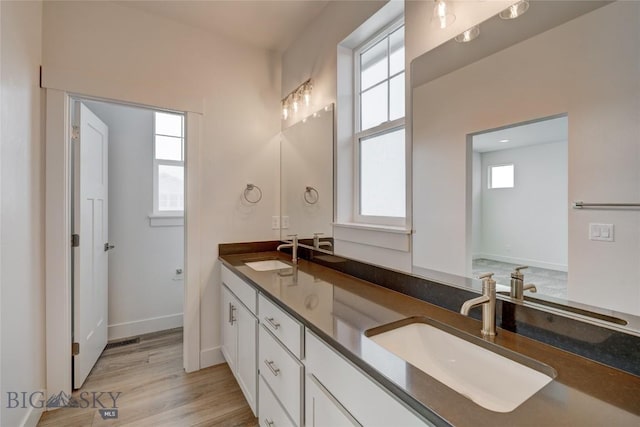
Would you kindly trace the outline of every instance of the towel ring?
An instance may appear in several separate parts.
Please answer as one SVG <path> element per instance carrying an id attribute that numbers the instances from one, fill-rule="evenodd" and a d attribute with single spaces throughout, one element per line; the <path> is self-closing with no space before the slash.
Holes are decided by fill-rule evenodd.
<path id="1" fill-rule="evenodd" d="M 262 197 L 262 190 L 257 185 L 251 184 L 247 184 L 246 188 L 244 189 L 243 196 L 246 201 L 251 204 L 255 204 L 261 201 Z M 254 191 L 252 190 L 257 190 L 258 196 L 257 194 L 257 198 L 250 198 L 250 193 Z"/>
<path id="2" fill-rule="evenodd" d="M 304 197 L 305 201 L 309 204 L 315 204 L 318 202 L 319 198 L 319 192 L 315 188 L 311 186 L 307 186 L 305 191 L 304 193 Z"/>

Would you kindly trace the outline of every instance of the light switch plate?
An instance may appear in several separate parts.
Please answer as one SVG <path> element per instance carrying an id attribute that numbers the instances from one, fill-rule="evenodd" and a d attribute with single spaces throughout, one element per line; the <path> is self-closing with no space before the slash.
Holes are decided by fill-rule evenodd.
<path id="1" fill-rule="evenodd" d="M 290 220 L 289 216 L 283 216 L 282 219 L 282 229 L 288 229 L 290 225 Z"/>
<path id="2" fill-rule="evenodd" d="M 280 229 L 280 216 L 272 216 L 272 229 L 275 230 Z"/>
<path id="3" fill-rule="evenodd" d="M 589 239 L 595 241 L 603 241 L 614 242 L 614 224 L 590 223 L 589 226 Z"/>

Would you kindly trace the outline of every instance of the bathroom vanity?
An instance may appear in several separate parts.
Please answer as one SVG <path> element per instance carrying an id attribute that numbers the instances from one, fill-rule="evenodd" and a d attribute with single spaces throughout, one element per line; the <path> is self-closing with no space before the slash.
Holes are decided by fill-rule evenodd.
<path id="1" fill-rule="evenodd" d="M 349 425 L 637 425 L 640 421 L 640 377 L 610 367 L 500 328 L 495 339 L 481 339 L 480 321 L 301 258 L 294 269 L 288 255 L 273 251 L 240 253 L 235 245 L 233 254 L 221 247 L 223 293 L 232 288 L 248 290 L 249 299 L 236 295 L 236 300 L 256 309 L 258 332 L 240 338 L 258 345 L 252 353 L 256 371 L 252 386 L 258 389 L 257 414 L 261 426 Z M 416 323 L 434 325 L 441 337 L 430 336 L 423 356 L 443 365 L 444 376 L 421 369 L 415 350 L 411 356 L 380 338 L 388 331 L 401 331 L 402 326 Z M 490 358 L 503 357 L 517 364 L 516 371 L 527 368 L 544 381 L 539 387 L 520 401 L 507 402 L 521 392 L 527 379 L 514 380 L 518 374 L 506 366 L 485 377 L 479 374 L 490 369 Z M 284 262 L 288 267 L 258 271 L 246 264 L 263 260 Z M 474 355 L 471 362 L 463 361 L 467 354 L 466 345 L 488 351 L 488 359 Z M 460 349 L 444 355 L 429 354 L 429 341 L 442 349 Z M 425 342 L 405 338 L 409 349 L 419 349 Z M 223 321 L 234 318 L 224 300 Z M 456 374 L 458 378 L 447 378 L 447 369 Z M 455 363 L 455 351 L 460 351 L 460 363 Z M 477 378 L 485 378 L 478 384 L 470 384 Z M 456 342 L 437 341 L 452 339 Z"/>

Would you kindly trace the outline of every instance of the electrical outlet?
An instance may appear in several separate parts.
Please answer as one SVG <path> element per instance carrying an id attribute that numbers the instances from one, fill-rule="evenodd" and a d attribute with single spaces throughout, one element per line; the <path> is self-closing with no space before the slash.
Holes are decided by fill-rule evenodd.
<path id="1" fill-rule="evenodd" d="M 281 229 L 280 228 L 280 216 L 272 216 L 272 221 L 271 225 L 273 230 Z"/>
<path id="2" fill-rule="evenodd" d="M 290 220 L 289 216 L 283 216 L 282 219 L 282 229 L 288 229 L 290 225 Z"/>

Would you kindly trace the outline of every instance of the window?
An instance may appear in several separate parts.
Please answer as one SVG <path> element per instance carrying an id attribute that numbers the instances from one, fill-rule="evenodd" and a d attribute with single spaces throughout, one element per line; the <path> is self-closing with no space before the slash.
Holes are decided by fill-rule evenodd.
<path id="1" fill-rule="evenodd" d="M 354 52 L 355 76 L 355 131 L 354 140 L 356 156 L 356 165 L 355 218 L 356 222 L 390 225 L 404 225 L 406 214 L 406 170 L 405 141 L 405 69 L 404 46 L 404 26 L 401 20 L 395 22 Z"/>
<path id="2" fill-rule="evenodd" d="M 154 215 L 183 215 L 184 207 L 184 116 L 177 114 L 158 112 L 154 112 Z"/>
<path id="3" fill-rule="evenodd" d="M 490 166 L 488 170 L 488 189 L 510 188 L 514 187 L 514 164 L 508 164 L 506 165 L 500 165 Z"/>

